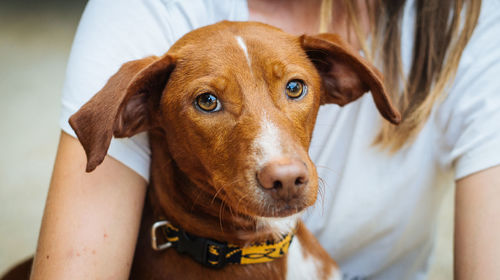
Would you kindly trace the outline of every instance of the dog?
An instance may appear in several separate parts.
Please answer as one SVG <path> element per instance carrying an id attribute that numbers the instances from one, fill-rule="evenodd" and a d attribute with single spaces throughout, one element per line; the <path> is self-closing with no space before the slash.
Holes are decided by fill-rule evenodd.
<path id="1" fill-rule="evenodd" d="M 334 34 L 293 36 L 269 25 L 253 22 L 232 22 L 224 21 L 192 31 L 181 38 L 162 57 L 152 56 L 125 63 L 98 93 L 69 119 L 87 155 L 86 171 L 91 172 L 104 160 L 112 137 L 128 137 L 148 131 L 151 150 L 151 182 L 144 210 L 139 237 L 131 272 L 131 279 L 342 279 L 337 265 L 300 220 L 300 214 L 316 201 L 318 190 L 318 174 L 307 153 L 320 104 L 332 103 L 344 106 L 370 90 L 376 106 L 383 117 L 394 124 L 400 123 L 400 116 L 388 97 L 379 72 Z"/>

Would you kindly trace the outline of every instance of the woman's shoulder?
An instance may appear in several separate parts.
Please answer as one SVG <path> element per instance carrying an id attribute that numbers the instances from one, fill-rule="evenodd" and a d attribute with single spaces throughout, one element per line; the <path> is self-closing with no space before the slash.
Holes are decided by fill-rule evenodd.
<path id="1" fill-rule="evenodd" d="M 447 158 L 456 168 L 455 179 L 459 179 L 478 171 L 500 164 L 500 110 L 500 80 L 497 75 L 500 71 L 500 23 L 500 0 L 483 0 L 480 15 L 475 29 L 468 43 L 463 52 L 454 81 L 450 84 L 446 97 L 439 106 L 435 117 L 435 121 L 443 136 L 444 147 L 447 147 Z"/>

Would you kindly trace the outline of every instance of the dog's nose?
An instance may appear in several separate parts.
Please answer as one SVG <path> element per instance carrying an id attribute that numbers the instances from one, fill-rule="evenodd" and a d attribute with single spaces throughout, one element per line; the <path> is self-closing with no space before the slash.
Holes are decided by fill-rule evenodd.
<path id="1" fill-rule="evenodd" d="M 302 161 L 295 159 L 286 159 L 281 159 L 273 160 L 264 165 L 257 174 L 257 178 L 262 187 L 268 190 L 283 190 L 287 193 L 303 186 L 308 182 L 308 174 L 306 165 Z"/>

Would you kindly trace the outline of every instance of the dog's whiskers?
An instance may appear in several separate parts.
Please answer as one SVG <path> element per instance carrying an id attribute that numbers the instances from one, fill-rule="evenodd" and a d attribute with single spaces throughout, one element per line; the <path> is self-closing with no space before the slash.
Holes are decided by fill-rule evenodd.
<path id="1" fill-rule="evenodd" d="M 220 187 L 215 193 L 211 201 L 211 204 L 213 204 L 216 198 L 220 192 L 224 189 L 224 185 Z"/>
<path id="2" fill-rule="evenodd" d="M 239 212 L 240 204 L 246 197 L 250 195 L 248 192 L 247 194 L 243 195 L 238 201 L 236 205 L 236 209 L 235 209 L 238 214 Z"/>
<path id="3" fill-rule="evenodd" d="M 320 202 L 321 212 L 324 213 L 325 203 L 325 194 L 326 182 L 323 178 L 319 177 L 318 178 L 318 193 L 320 200 Z"/>
<path id="4" fill-rule="evenodd" d="M 219 208 L 219 225 L 222 232 L 224 232 L 223 225 L 222 216 L 224 205 L 225 203 L 223 199 L 222 201 Z"/>

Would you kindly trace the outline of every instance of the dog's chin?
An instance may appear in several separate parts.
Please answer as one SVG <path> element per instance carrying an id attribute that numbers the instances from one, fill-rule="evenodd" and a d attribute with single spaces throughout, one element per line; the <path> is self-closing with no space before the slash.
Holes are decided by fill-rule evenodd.
<path id="1" fill-rule="evenodd" d="M 264 217 L 269 217 L 282 218 L 290 216 L 300 212 L 313 205 L 316 199 L 316 196 L 309 196 L 305 195 L 299 195 L 293 198 L 287 198 L 283 199 L 279 198 L 274 198 L 269 195 L 264 199 L 263 199 L 261 204 L 259 208 L 259 216 Z"/>
<path id="2" fill-rule="evenodd" d="M 311 205 L 302 200 L 300 201 L 287 202 L 281 201 L 274 201 L 274 199 L 270 199 L 270 201 L 263 202 L 256 204 L 247 205 L 246 210 L 247 214 L 254 217 L 275 218 L 285 218 L 296 214 L 303 211 Z"/>
<path id="3" fill-rule="evenodd" d="M 261 217 L 269 217 L 282 218 L 290 216 L 297 213 L 301 211 L 301 209 L 294 208 L 290 208 L 286 207 L 288 208 L 279 209 L 271 213 L 266 213 Z"/>
<path id="4" fill-rule="evenodd" d="M 311 205 L 304 203 L 295 203 L 275 202 L 268 204 L 260 202 L 262 203 L 252 203 L 245 205 L 239 204 L 237 208 L 237 212 L 249 217 L 258 218 L 285 218 L 296 214 L 301 212 Z"/>
<path id="5" fill-rule="evenodd" d="M 260 217 L 278 218 L 282 218 L 290 216 L 299 213 L 309 206 L 307 206 L 303 204 L 301 205 L 296 205 L 284 204 L 282 205 L 278 205 L 271 207 L 265 211 L 261 213 Z"/>

